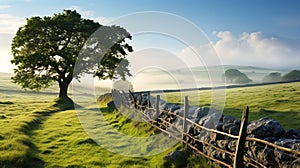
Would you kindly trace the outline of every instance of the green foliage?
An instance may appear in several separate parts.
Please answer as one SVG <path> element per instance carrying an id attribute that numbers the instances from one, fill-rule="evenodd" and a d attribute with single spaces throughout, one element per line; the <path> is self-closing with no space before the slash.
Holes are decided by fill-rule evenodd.
<path id="1" fill-rule="evenodd" d="M 226 81 L 230 81 L 232 83 L 242 84 L 251 82 L 252 80 L 248 78 L 245 74 L 236 69 L 228 69 L 227 71 L 226 69 L 224 76 L 226 80 Z"/>
<path id="2" fill-rule="evenodd" d="M 132 92 L 134 91 L 132 83 L 126 80 L 116 80 L 118 81 L 114 81 L 112 88 L 115 89 L 119 90 L 126 91 L 130 90 Z"/>
<path id="3" fill-rule="evenodd" d="M 293 70 L 289 72 L 282 77 L 283 80 L 287 81 L 296 80 L 300 80 L 300 70 Z"/>
<path id="4" fill-rule="evenodd" d="M 263 78 L 263 82 L 278 82 L 282 80 L 281 73 L 277 72 L 273 72 L 267 75 Z"/>
<path id="5" fill-rule="evenodd" d="M 13 59 L 11 62 L 17 66 L 14 71 L 15 75 L 12 79 L 15 83 L 19 84 L 24 88 L 34 89 L 39 90 L 51 86 L 53 81 L 58 82 L 60 89 L 59 97 L 67 97 L 67 93 L 68 87 L 73 78 L 78 78 L 83 72 L 94 72 L 101 79 L 111 78 L 114 73 L 118 74 L 123 77 L 130 74 L 127 68 L 128 64 L 125 59 L 127 51 L 132 52 L 132 47 L 125 43 L 125 38 L 131 38 L 130 34 L 123 28 L 116 26 L 103 26 L 91 20 L 81 18 L 81 15 L 75 11 L 65 10 L 63 12 L 50 17 L 47 16 L 43 18 L 37 16 L 29 18 L 24 26 L 20 27 L 12 41 L 12 49 Z M 88 46 L 84 47 L 90 36 L 99 28 L 103 29 L 102 33 L 98 36 L 94 36 L 93 39 L 89 40 Z M 121 61 L 125 62 L 123 65 L 123 70 L 116 71 L 116 67 Z M 76 61 L 79 68 L 75 73 L 74 69 Z M 107 51 L 105 53 L 99 54 L 99 49 Z M 84 52 L 83 56 L 79 57 L 80 51 Z"/>

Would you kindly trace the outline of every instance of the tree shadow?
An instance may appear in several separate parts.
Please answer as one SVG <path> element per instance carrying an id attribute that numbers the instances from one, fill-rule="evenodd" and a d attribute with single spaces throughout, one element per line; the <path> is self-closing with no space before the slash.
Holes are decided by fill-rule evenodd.
<path id="1" fill-rule="evenodd" d="M 58 112 L 75 109 L 75 107 L 82 107 L 77 104 L 74 103 L 72 99 L 68 98 L 69 99 L 64 99 L 58 98 L 54 100 L 53 100 L 48 106 L 42 109 L 38 109 L 33 112 L 36 118 L 30 122 L 26 123 L 27 124 L 20 129 L 31 138 L 34 134 L 35 136 L 35 131 L 41 129 L 43 122 L 47 120 L 47 118 Z M 25 144 L 30 148 L 26 151 L 26 155 L 27 157 L 25 163 L 26 167 L 44 168 L 45 164 L 43 160 L 38 157 L 38 153 L 40 153 L 39 148 L 31 141 L 29 141 Z"/>

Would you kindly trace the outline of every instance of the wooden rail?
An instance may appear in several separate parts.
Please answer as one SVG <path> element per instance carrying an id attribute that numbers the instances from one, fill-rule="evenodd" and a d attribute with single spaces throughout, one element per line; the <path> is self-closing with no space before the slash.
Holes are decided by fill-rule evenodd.
<path id="1" fill-rule="evenodd" d="M 260 143 L 288 153 L 293 154 L 300 157 L 300 151 L 294 150 L 280 146 L 274 144 L 257 138 L 247 137 L 246 133 L 248 120 L 249 107 L 245 107 L 243 112 L 239 134 L 238 136 L 230 134 L 203 126 L 187 118 L 187 114 L 189 109 L 188 96 L 185 96 L 184 105 L 183 116 L 178 115 L 174 112 L 164 110 L 159 108 L 160 102 L 160 95 L 156 95 L 155 107 L 150 105 L 150 92 L 148 91 L 146 92 L 138 93 L 139 97 L 139 102 L 142 103 L 142 93 L 147 94 L 147 106 L 139 104 L 137 100 L 134 96 L 135 93 L 130 92 L 134 105 L 138 112 L 142 113 L 145 118 L 144 121 L 150 124 L 159 130 L 180 141 L 185 144 L 199 154 L 207 158 L 208 159 L 226 167 L 232 168 L 236 168 L 245 167 L 246 164 L 255 167 L 268 167 L 257 161 L 248 157 L 244 150 L 246 141 L 255 141 Z M 231 152 L 220 148 L 213 144 L 206 142 L 200 140 L 200 139 L 188 134 L 187 125 L 188 123 L 194 126 L 212 133 L 214 133 L 229 137 L 237 141 L 235 152 Z M 233 156 L 232 165 L 225 162 L 212 157 L 199 150 L 199 149 L 189 142 L 184 138 L 186 137 L 194 141 L 210 147 L 216 150 L 231 156 Z M 182 130 L 178 130 L 172 122 L 167 121 L 159 117 L 162 113 L 171 115 L 182 121 Z M 143 109 L 155 111 L 156 118 L 154 119 L 150 117 L 145 114 Z M 176 135 L 170 131 L 162 128 L 160 126 L 167 128 L 172 127 L 176 128 L 180 133 Z M 181 137 L 177 135 L 181 135 Z"/>

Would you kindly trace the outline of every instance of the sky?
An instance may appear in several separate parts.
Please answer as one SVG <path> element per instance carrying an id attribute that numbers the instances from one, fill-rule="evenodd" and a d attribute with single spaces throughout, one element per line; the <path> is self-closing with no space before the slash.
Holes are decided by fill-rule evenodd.
<path id="1" fill-rule="evenodd" d="M 169 51 L 176 57 L 182 59 L 188 67 L 192 66 L 221 64 L 228 65 L 244 65 L 282 69 L 300 69 L 300 1 L 294 0 L 281 1 L 277 0 L 254 0 L 244 1 L 230 0 L 226 1 L 212 0 L 207 1 L 197 0 L 189 0 L 185 1 L 175 0 L 142 0 L 119 1 L 95 0 L 47 0 L 0 0 L 0 72 L 8 72 L 12 73 L 14 67 L 10 63 L 12 56 L 10 52 L 11 41 L 18 28 L 26 23 L 26 19 L 35 16 L 51 16 L 55 13 L 62 12 L 63 9 L 71 9 L 76 10 L 85 18 L 89 18 L 104 24 L 109 24 L 114 20 L 134 14 L 149 11 L 163 12 L 163 14 L 170 14 L 183 20 L 187 21 L 192 25 L 197 27 L 208 39 L 205 43 L 201 42 L 185 43 L 179 42 L 167 36 L 163 36 L 160 34 L 134 34 L 132 44 L 136 52 L 138 52 L 146 48 L 158 48 Z M 201 53 L 202 61 L 198 62 L 194 60 L 195 53 Z M 221 59 L 218 63 L 211 57 L 212 53 Z M 175 26 L 170 23 L 173 27 L 170 30 L 183 27 L 181 25 Z M 148 19 L 142 19 L 141 24 L 148 22 Z M 132 61 L 136 63 L 135 58 L 137 57 L 132 57 Z M 191 32 L 185 32 L 187 36 Z M 154 62 L 158 58 L 152 58 Z"/>

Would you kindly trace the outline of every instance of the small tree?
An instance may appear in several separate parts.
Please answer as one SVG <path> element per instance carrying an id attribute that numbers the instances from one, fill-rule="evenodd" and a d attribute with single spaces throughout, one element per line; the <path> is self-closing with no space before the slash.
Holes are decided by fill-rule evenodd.
<path id="1" fill-rule="evenodd" d="M 273 72 L 267 75 L 263 78 L 263 82 L 278 82 L 282 80 L 281 73 L 277 72 Z"/>
<path id="2" fill-rule="evenodd" d="M 300 70 L 293 70 L 283 76 L 282 79 L 286 81 L 296 80 L 300 80 Z"/>
<path id="3" fill-rule="evenodd" d="M 231 83 L 235 83 L 242 84 L 251 82 L 252 80 L 248 78 L 245 74 L 240 72 L 239 70 L 235 69 L 230 69 L 226 70 L 224 75 L 225 79 L 226 80 L 230 82 Z"/>
<path id="4" fill-rule="evenodd" d="M 12 79 L 14 83 L 20 84 L 24 88 L 34 89 L 37 90 L 51 86 L 53 81 L 57 82 L 59 86 L 59 98 L 68 99 L 68 87 L 73 78 L 78 78 L 83 73 L 90 73 L 94 72 L 99 79 L 113 78 L 115 72 L 123 77 L 130 74 L 127 68 L 128 62 L 125 58 L 128 52 L 132 52 L 132 47 L 125 42 L 126 38 L 132 39 L 130 35 L 125 29 L 118 26 L 103 26 L 91 20 L 81 18 L 81 15 L 75 11 L 65 10 L 63 12 L 50 17 L 32 17 L 28 19 L 26 25 L 20 27 L 12 41 L 12 49 L 13 59 L 11 62 L 17 66 L 14 70 L 15 75 Z M 89 44 L 86 44 L 88 38 L 100 27 L 104 30 L 97 36 L 93 36 L 94 40 L 89 40 Z M 80 58 L 78 56 L 82 50 L 90 53 Z M 116 68 L 121 61 L 124 69 L 116 71 Z M 81 67 L 74 71 L 76 60 Z M 101 57 L 97 62 L 96 57 Z"/>

